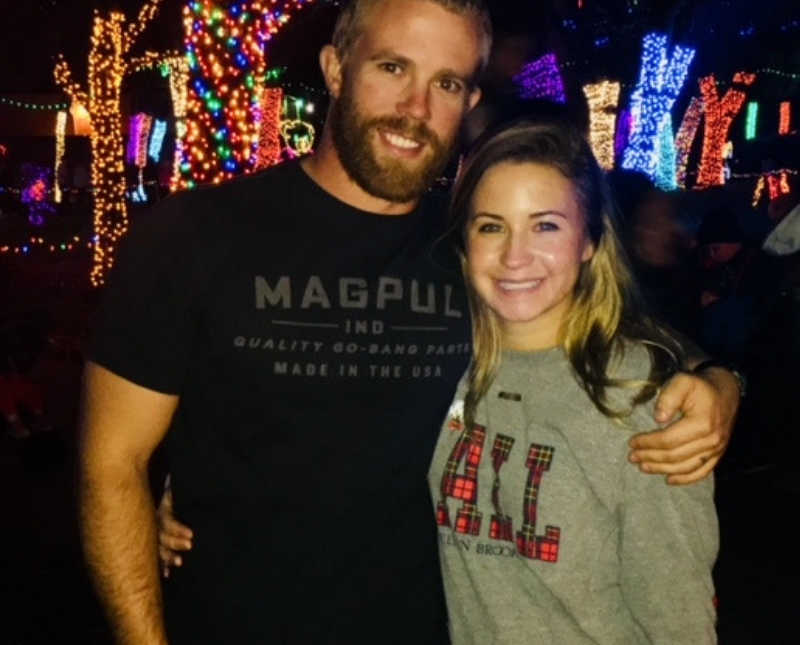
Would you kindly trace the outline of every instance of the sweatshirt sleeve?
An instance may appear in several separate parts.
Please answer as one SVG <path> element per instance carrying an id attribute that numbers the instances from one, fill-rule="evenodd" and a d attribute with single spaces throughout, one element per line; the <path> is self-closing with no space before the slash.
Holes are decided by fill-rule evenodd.
<path id="1" fill-rule="evenodd" d="M 651 643 L 669 645 L 703 645 L 717 642 L 715 626 L 716 616 L 712 570 L 719 547 L 718 523 L 713 498 L 714 483 L 711 477 L 690 486 L 668 486 L 661 476 L 644 474 L 625 460 L 622 473 L 621 525 L 619 548 L 622 593 L 631 612 Z"/>

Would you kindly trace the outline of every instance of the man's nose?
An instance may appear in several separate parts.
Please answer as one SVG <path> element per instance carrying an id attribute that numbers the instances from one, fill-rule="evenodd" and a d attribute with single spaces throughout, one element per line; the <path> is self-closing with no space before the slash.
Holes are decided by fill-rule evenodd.
<path id="1" fill-rule="evenodd" d="M 412 82 L 406 89 L 397 105 L 397 110 L 401 115 L 410 117 L 420 121 L 425 121 L 431 118 L 430 101 L 430 88 L 426 85 L 422 85 L 416 82 Z"/>

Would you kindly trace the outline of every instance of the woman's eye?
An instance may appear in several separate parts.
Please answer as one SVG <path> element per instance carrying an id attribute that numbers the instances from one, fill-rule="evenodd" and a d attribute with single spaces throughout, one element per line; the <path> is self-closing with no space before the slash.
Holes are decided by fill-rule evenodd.
<path id="1" fill-rule="evenodd" d="M 540 231 L 555 231 L 559 230 L 559 226 L 553 222 L 543 221 L 536 224 L 535 230 Z"/>
<path id="2" fill-rule="evenodd" d="M 478 232 L 484 233 L 488 233 L 499 232 L 501 229 L 500 225 L 495 223 L 483 223 L 478 226 Z"/>

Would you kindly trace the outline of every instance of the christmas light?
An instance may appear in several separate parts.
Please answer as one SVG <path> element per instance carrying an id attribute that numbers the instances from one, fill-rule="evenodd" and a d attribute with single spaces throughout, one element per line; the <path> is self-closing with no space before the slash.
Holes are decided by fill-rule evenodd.
<path id="1" fill-rule="evenodd" d="M 742 89 L 730 88 L 721 100 L 718 95 L 716 78 L 712 75 L 700 79 L 699 82 L 704 105 L 705 127 L 702 156 L 696 185 L 703 187 L 724 184 L 724 171 L 723 150 L 732 121 L 742 108 L 747 95 Z M 750 85 L 755 81 L 755 75 L 739 72 L 733 78 L 738 87 Z"/>
<path id="2" fill-rule="evenodd" d="M 131 118 L 129 132 L 129 140 L 127 154 L 128 161 L 139 168 L 145 168 L 147 160 L 147 145 L 153 121 L 151 116 L 140 112 Z"/>
<path id="3" fill-rule="evenodd" d="M 28 221 L 35 226 L 42 226 L 45 221 L 45 216 L 54 213 L 54 207 L 48 200 L 51 169 L 28 163 L 22 165 L 23 188 L 21 192 L 21 202 L 29 207 Z"/>
<path id="4" fill-rule="evenodd" d="M 658 163 L 655 175 L 655 183 L 657 187 L 663 190 L 673 190 L 677 188 L 676 165 L 676 149 L 673 134 L 673 128 L 671 114 L 667 113 L 664 117 L 664 122 L 661 127 L 657 148 L 657 153 Z"/>
<path id="5" fill-rule="evenodd" d="M 678 187 L 685 188 L 686 184 L 687 166 L 691 148 L 696 136 L 703 114 L 702 100 L 693 96 L 685 113 L 677 134 L 675 138 L 676 160 L 676 183 Z"/>
<path id="6" fill-rule="evenodd" d="M 747 112 L 745 130 L 745 140 L 753 140 L 756 136 L 756 132 L 758 112 L 759 107 L 757 102 L 749 102 L 747 108 Z"/>
<path id="7" fill-rule="evenodd" d="M 614 127 L 616 119 L 616 113 L 620 92 L 620 82 L 603 81 L 598 83 L 588 84 L 583 87 L 590 111 L 590 140 L 594 154 L 603 169 L 610 170 L 614 168 Z"/>
<path id="8" fill-rule="evenodd" d="M 259 142 L 255 169 L 265 168 L 279 162 L 281 158 L 281 114 L 284 102 L 282 88 L 266 88 L 263 93 L 261 103 Z"/>
<path id="9" fill-rule="evenodd" d="M 64 103 L 42 104 L 31 102 L 21 101 L 4 97 L 0 97 L 0 104 L 12 107 L 32 110 L 51 111 L 62 111 L 68 109 L 68 104 Z"/>
<path id="10" fill-rule="evenodd" d="M 525 65 L 519 74 L 513 77 L 513 81 L 520 89 L 520 96 L 524 99 L 545 99 L 560 103 L 566 103 L 566 98 L 563 81 L 555 54 L 550 53 Z"/>
<path id="11" fill-rule="evenodd" d="M 621 156 L 627 146 L 632 126 L 632 119 L 630 111 L 625 109 L 620 112 L 614 142 L 615 157 L 617 158 Z"/>
<path id="12" fill-rule="evenodd" d="M 160 160 L 163 144 L 167 129 L 167 122 L 162 120 L 156 119 L 153 126 L 148 151 L 148 156 L 152 159 L 154 163 L 158 163 Z"/>
<path id="13" fill-rule="evenodd" d="M 165 64 L 165 69 L 169 75 L 169 84 L 175 122 L 176 137 L 175 141 L 173 163 L 173 170 L 170 181 L 170 189 L 173 193 L 180 187 L 181 167 L 184 154 L 184 140 L 187 132 L 186 121 L 188 97 L 189 68 L 185 56 L 169 58 Z"/>
<path id="14" fill-rule="evenodd" d="M 695 55 L 695 49 L 676 46 L 672 54 L 668 56 L 666 35 L 653 33 L 644 36 L 641 66 L 639 81 L 631 97 L 630 108 L 633 124 L 629 142 L 624 152 L 622 166 L 627 169 L 637 170 L 654 179 L 658 163 L 658 143 L 662 128 L 666 122 L 665 117 L 670 111 L 685 82 L 689 66 Z"/>
<path id="15" fill-rule="evenodd" d="M 60 172 L 65 151 L 65 140 L 67 120 L 68 115 L 66 111 L 59 111 L 56 120 L 56 131 L 55 133 L 56 145 L 54 171 L 54 203 L 61 203 L 62 199 L 62 194 L 60 186 Z"/>
<path id="16" fill-rule="evenodd" d="M 791 122 L 791 103 L 788 101 L 784 101 L 780 103 L 779 134 L 784 135 L 789 134 Z"/>
<path id="17" fill-rule="evenodd" d="M 147 53 L 141 57 L 132 57 L 130 53 L 138 38 L 155 16 L 163 0 L 147 0 L 140 10 L 136 19 L 127 23 L 124 14 L 114 11 L 104 15 L 95 9 L 89 55 L 87 91 L 74 81 L 69 64 L 60 56 L 53 72 L 57 83 L 73 102 L 87 106 L 91 124 L 90 138 L 92 155 L 91 180 L 94 198 L 93 226 L 96 240 L 90 279 L 92 286 L 101 286 L 114 262 L 114 251 L 120 238 L 128 231 L 128 221 L 126 204 L 125 153 L 121 119 L 121 92 L 125 76 L 172 54 Z"/>
<path id="18" fill-rule="evenodd" d="M 262 97 L 266 72 L 266 47 L 268 42 L 289 20 L 292 12 L 308 4 L 313 0 L 286 0 L 280 3 L 235 2 L 225 9 L 216 6 L 208 0 L 195 0 L 184 6 L 183 15 L 186 55 L 190 76 L 188 87 L 186 135 L 183 139 L 180 188 L 191 188 L 202 183 L 218 183 L 241 173 L 251 171 L 259 165 L 258 147 L 261 130 Z"/>
<path id="19" fill-rule="evenodd" d="M 763 174 L 759 176 L 757 182 L 752 201 L 753 208 L 757 207 L 764 193 L 765 188 L 768 188 L 769 198 L 771 202 L 783 195 L 791 193 L 791 189 L 788 179 L 788 174 L 798 174 L 787 170 L 779 170 Z"/>
<path id="20" fill-rule="evenodd" d="M 27 241 L 16 245 L 4 244 L 0 246 L 0 253 L 4 254 L 8 254 L 12 253 L 17 254 L 23 253 L 26 257 L 31 257 L 28 252 L 36 248 L 46 249 L 51 253 L 61 253 L 70 252 L 92 247 L 92 241 L 82 243 L 80 236 L 74 236 L 66 241 L 49 241 L 41 237 L 32 237 Z"/>

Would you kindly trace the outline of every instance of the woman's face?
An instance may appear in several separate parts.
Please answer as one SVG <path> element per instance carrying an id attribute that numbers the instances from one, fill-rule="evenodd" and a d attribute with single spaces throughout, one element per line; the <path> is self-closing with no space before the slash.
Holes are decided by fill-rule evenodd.
<path id="1" fill-rule="evenodd" d="M 522 350 L 542 349 L 555 346 L 563 318 L 570 306 L 582 263 L 592 258 L 594 248 L 588 236 L 581 206 L 572 183 L 556 169 L 543 164 L 527 162 L 502 162 L 485 172 L 473 195 L 466 233 L 468 276 L 478 295 L 499 318 L 505 347 Z"/>

